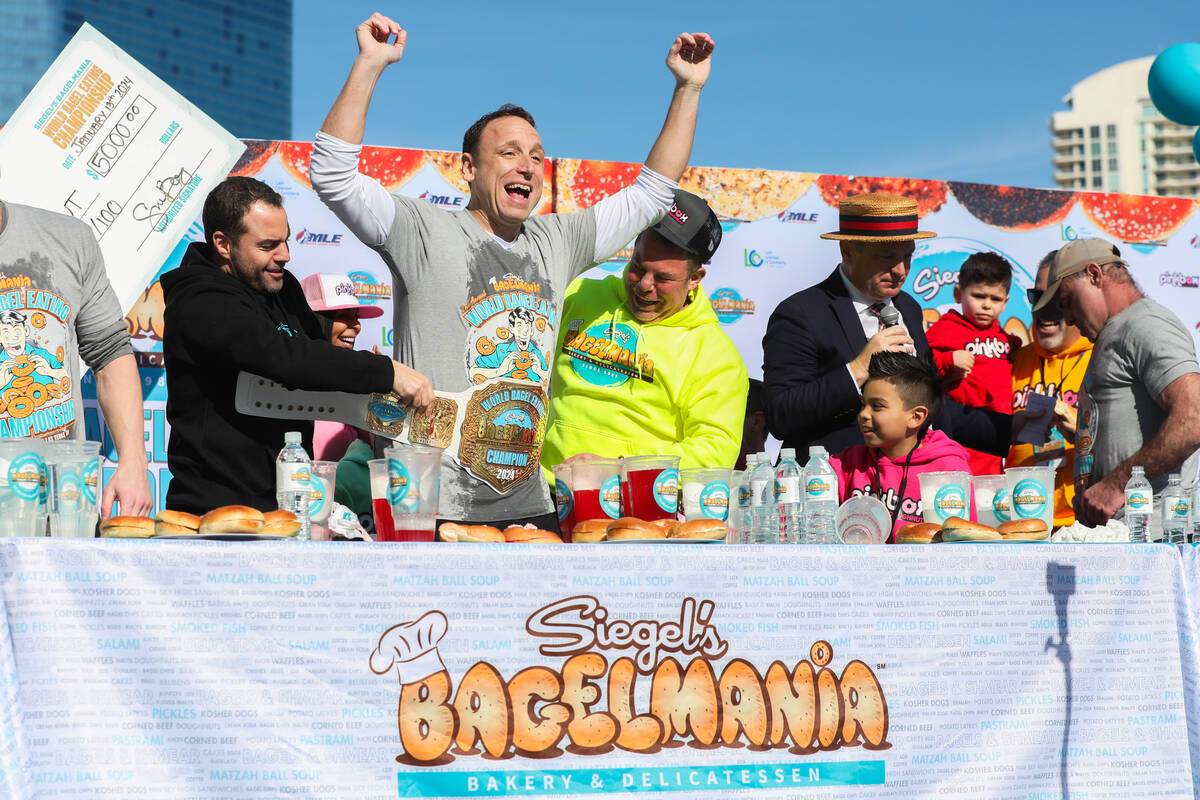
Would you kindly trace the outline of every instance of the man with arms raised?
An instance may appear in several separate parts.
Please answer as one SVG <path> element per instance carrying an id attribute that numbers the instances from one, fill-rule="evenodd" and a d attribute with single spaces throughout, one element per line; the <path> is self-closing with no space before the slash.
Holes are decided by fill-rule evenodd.
<path id="1" fill-rule="evenodd" d="M 1050 284 L 1034 308 L 1035 314 L 1054 303 L 1067 321 L 1095 343 L 1080 395 L 1076 436 L 1075 485 L 1075 512 L 1080 521 L 1093 525 L 1105 523 L 1124 507 L 1124 489 L 1134 465 L 1142 465 L 1156 495 L 1166 487 L 1169 473 L 1180 471 L 1186 484 L 1196 473 L 1196 451 L 1200 444 L 1200 374 L 1191 335 L 1174 314 L 1141 293 L 1117 247 L 1103 239 L 1076 239 L 1059 250 L 1049 276 Z"/>
<path id="2" fill-rule="evenodd" d="M 840 230 L 820 237 L 839 241 L 841 264 L 825 280 L 782 301 L 771 315 L 763 342 L 765 402 L 769 432 L 803 455 L 811 445 L 820 444 L 833 454 L 862 441 L 856 420 L 872 354 L 880 351 L 929 352 L 919 305 L 902 288 L 910 268 L 916 241 L 937 235 L 918 229 L 917 201 L 907 197 L 878 193 L 844 198 L 839 205 Z M 965 446 L 999 455 L 1007 453 L 1011 416 L 986 409 L 964 407 L 948 398 L 933 426 Z"/>
<path id="3" fill-rule="evenodd" d="M 426 377 L 382 355 L 336 347 L 328 340 L 297 279 L 286 270 L 290 229 L 281 196 L 263 182 L 247 177 L 232 177 L 220 183 L 207 197 L 202 214 L 206 241 L 190 243 L 179 266 L 161 277 L 165 301 L 163 345 L 168 391 L 167 418 L 171 428 L 167 461 L 173 476 L 166 501 L 169 509 L 199 514 L 223 505 L 248 505 L 264 511 L 275 508 L 275 459 L 289 430 L 300 430 L 306 452 L 312 453 L 313 423 L 242 415 L 235 410 L 236 377 L 243 369 L 294 389 L 364 393 L 393 391 L 420 409 L 432 402 L 433 389 Z"/>
<path id="4" fill-rule="evenodd" d="M 321 198 L 362 241 L 377 250 L 390 268 L 395 284 L 395 335 L 398 357 L 431 376 L 438 391 L 458 393 L 483 384 L 471 397 L 462 442 L 446 451 L 441 476 L 440 516 L 448 520 L 494 524 L 531 521 L 554 530 L 558 521 L 537 464 L 545 425 L 547 377 L 543 365 L 550 362 L 564 289 L 573 277 L 616 251 L 666 212 L 691 150 L 700 91 L 708 76 L 713 42 L 704 34 L 683 34 L 673 42 L 666 61 L 676 84 L 663 128 L 636 183 L 579 214 L 532 216 L 543 190 L 545 152 L 530 114 L 508 104 L 481 118 L 465 132 L 462 150 L 462 176 L 471 188 L 467 210 L 446 212 L 420 200 L 392 196 L 357 169 L 366 116 L 375 83 L 387 66 L 401 59 L 407 34 L 393 21 L 377 13 L 357 28 L 359 52 L 345 85 L 317 135 L 310 173 L 311 183 Z M 504 356 L 504 371 L 491 366 L 498 343 L 516 339 L 527 344 Z M 514 308 L 528 309 L 533 315 L 533 334 L 524 315 L 509 320 Z M 506 393 L 499 381 L 519 388 Z"/>

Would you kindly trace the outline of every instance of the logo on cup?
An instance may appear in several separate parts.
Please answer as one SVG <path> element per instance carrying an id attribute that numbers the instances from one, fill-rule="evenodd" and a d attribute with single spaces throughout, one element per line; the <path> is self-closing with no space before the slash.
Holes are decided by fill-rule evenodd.
<path id="1" fill-rule="evenodd" d="M 620 475 L 613 475 L 604 481 L 600 488 L 599 499 L 601 507 L 606 515 L 614 519 L 620 517 L 621 508 Z"/>
<path id="2" fill-rule="evenodd" d="M 992 504 L 993 508 L 993 512 L 998 522 L 1002 522 L 1011 520 L 1011 503 L 1007 487 L 1001 487 L 994 495 Z"/>
<path id="3" fill-rule="evenodd" d="M 310 482 L 310 490 L 309 513 L 310 519 L 319 518 L 325 506 L 326 501 L 327 487 L 326 482 L 318 476 L 312 475 Z"/>
<path id="4" fill-rule="evenodd" d="M 93 457 L 85 466 L 82 472 L 82 495 L 86 502 L 90 504 L 95 502 L 100 468 L 99 457 Z"/>
<path id="5" fill-rule="evenodd" d="M 738 490 L 738 505 L 741 507 L 749 507 L 751 504 L 753 493 L 749 487 L 745 486 L 741 486 Z"/>
<path id="6" fill-rule="evenodd" d="M 44 462 L 38 454 L 33 452 L 27 452 L 19 455 L 10 462 L 8 473 L 8 480 L 11 491 L 20 499 L 27 501 L 40 501 L 43 478 L 45 467 Z"/>
<path id="7" fill-rule="evenodd" d="M 1014 486 L 1012 498 L 1012 510 L 1018 518 L 1038 518 L 1044 515 L 1048 506 L 1048 493 L 1045 486 L 1038 480 L 1026 478 L 1020 481 Z"/>
<path id="8" fill-rule="evenodd" d="M 723 520 L 727 519 L 730 496 L 729 485 L 723 481 L 714 481 L 705 485 L 700 496 L 700 509 L 703 517 L 710 519 Z"/>
<path id="9" fill-rule="evenodd" d="M 675 513 L 678 509 L 678 470 L 674 468 L 665 469 L 656 477 L 653 488 L 653 492 L 656 504 L 664 511 L 668 513 Z"/>
<path id="10" fill-rule="evenodd" d="M 561 523 L 564 522 L 571 512 L 573 505 L 573 498 L 569 488 L 565 482 L 560 479 L 556 479 L 555 484 L 555 489 L 558 521 Z"/>
<path id="11" fill-rule="evenodd" d="M 393 458 L 388 460 L 388 477 L 387 494 L 389 502 L 392 506 L 400 505 L 408 495 L 410 488 L 410 476 L 404 464 L 398 459 Z"/>
<path id="12" fill-rule="evenodd" d="M 934 511 L 943 521 L 952 516 L 961 516 L 965 513 L 967 506 L 965 490 L 962 486 L 954 484 L 942 486 L 937 492 L 934 499 Z"/>

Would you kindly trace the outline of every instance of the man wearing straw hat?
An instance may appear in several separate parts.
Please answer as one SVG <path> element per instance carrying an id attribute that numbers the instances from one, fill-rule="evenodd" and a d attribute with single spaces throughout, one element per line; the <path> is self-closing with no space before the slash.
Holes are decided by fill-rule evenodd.
<path id="1" fill-rule="evenodd" d="M 839 230 L 820 237 L 838 241 L 842 262 L 825 280 L 782 301 L 771 315 L 764 339 L 764 395 L 769 431 L 801 454 L 811 445 L 822 444 L 831 454 L 862 442 L 856 419 L 861 406 L 861 390 L 872 354 L 882 351 L 929 353 L 919 304 L 901 289 L 910 269 L 915 240 L 937 236 L 932 232 L 918 230 L 917 201 L 903 196 L 877 193 L 844 198 L 839 205 Z M 1001 455 L 1007 451 L 1011 417 L 986 409 L 966 408 L 949 399 L 935 426 L 968 447 Z"/>

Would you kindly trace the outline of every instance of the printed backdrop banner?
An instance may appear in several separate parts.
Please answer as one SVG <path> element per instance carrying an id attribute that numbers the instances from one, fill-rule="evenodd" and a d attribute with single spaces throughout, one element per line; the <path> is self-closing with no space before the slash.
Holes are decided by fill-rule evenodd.
<path id="1" fill-rule="evenodd" d="M 780 797 L 1192 798 L 1188 703 L 1194 701 L 1193 634 L 1181 637 L 1178 616 L 1186 578 L 1177 548 L 1145 545 L 967 545 L 920 548 L 745 547 L 717 545 L 461 546 L 450 560 L 443 545 L 394 546 L 275 542 L 233 546 L 207 541 L 97 541 L 29 539 L 0 541 L 4 620 L 0 632 L 0 779 L 13 797 L 251 798 L 269 794 L 335 798 L 582 796 L 653 792 L 665 797 L 722 797 L 735 790 Z"/>
<path id="2" fill-rule="evenodd" d="M 687 169 L 680 185 L 706 198 L 722 218 L 724 238 L 703 282 L 724 328 L 738 348 L 752 377 L 762 376 L 762 339 L 770 313 L 782 299 L 825 278 L 839 262 L 838 243 L 819 239 L 820 233 L 838 229 L 837 203 L 844 196 L 871 191 L 895 192 L 917 199 L 922 229 L 938 232 L 938 238 L 919 241 L 905 289 L 924 306 L 927 326 L 954 304 L 953 289 L 961 263 L 972 253 L 995 250 L 1014 264 L 1014 283 L 1002 322 L 1006 329 L 1027 340 L 1031 311 L 1025 295 L 1043 255 L 1078 237 L 1103 236 L 1119 244 L 1143 290 L 1176 313 L 1200 339 L 1200 222 L 1195 200 L 1035 189 L 913 179 L 854 177 L 764 170 L 695 167 Z M 359 242 L 316 197 L 307 178 L 311 143 L 251 140 L 231 174 L 256 176 L 283 194 L 291 225 L 291 271 L 301 278 L 320 271 L 350 274 L 362 299 L 385 309 L 383 317 L 364 321 L 357 347 L 391 353 L 393 286 L 386 266 L 376 253 Z M 396 194 L 422 199 L 450 211 L 466 208 L 469 190 L 460 175 L 458 153 L 365 146 L 359 167 Z M 140 362 L 146 400 L 146 437 L 152 483 L 161 504 L 169 477 L 166 465 L 165 383 L 162 368 L 163 295 L 156 276 L 126 318 Z M 537 212 L 576 212 L 635 181 L 640 164 L 557 158 L 546 162 L 546 188 Z M 105 453 L 115 456 L 93 399 L 88 410 L 89 438 L 105 437 Z M 158 273 L 176 267 L 187 243 L 203 238 L 197 220 Z M 622 271 L 632 250 L 627 248 L 590 272 L 591 278 Z"/>

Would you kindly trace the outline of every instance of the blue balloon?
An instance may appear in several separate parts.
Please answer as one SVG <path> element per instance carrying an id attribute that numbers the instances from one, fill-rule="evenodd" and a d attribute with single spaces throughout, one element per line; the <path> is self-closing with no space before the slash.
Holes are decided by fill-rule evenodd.
<path id="1" fill-rule="evenodd" d="M 1181 125 L 1200 125 L 1200 43 L 1182 43 L 1167 48 L 1156 57 L 1149 72 L 1148 81 L 1149 94 L 1158 111 L 1169 120 Z"/>

